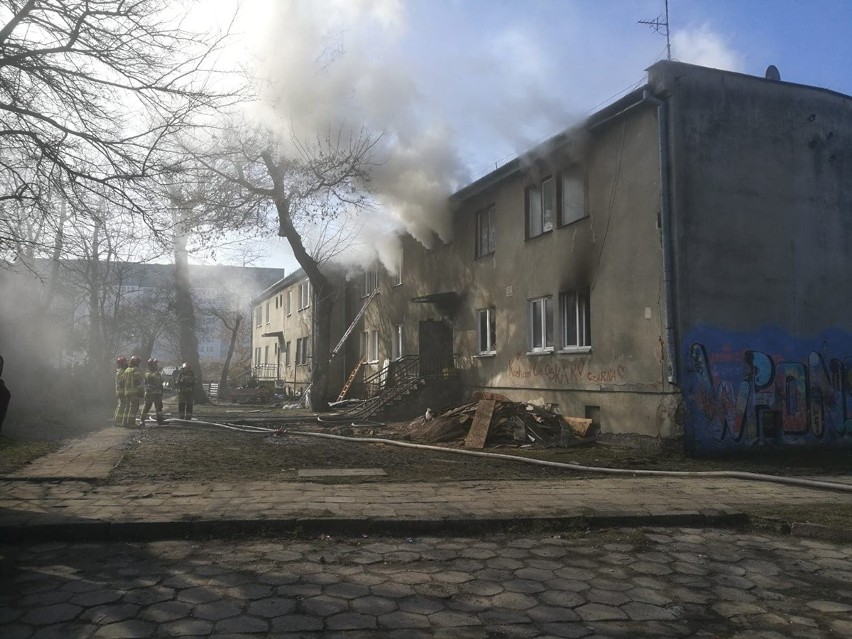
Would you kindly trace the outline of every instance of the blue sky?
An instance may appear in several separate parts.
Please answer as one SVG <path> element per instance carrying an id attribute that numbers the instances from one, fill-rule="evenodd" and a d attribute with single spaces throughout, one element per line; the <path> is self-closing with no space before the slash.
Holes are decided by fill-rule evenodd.
<path id="1" fill-rule="evenodd" d="M 407 226 L 429 219 L 428 205 L 441 190 L 453 190 L 484 174 L 538 142 L 570 126 L 645 81 L 645 68 L 666 56 L 665 38 L 639 22 L 663 15 L 665 0 L 241 0 L 242 17 L 239 27 L 262 73 L 277 84 L 273 98 L 289 119 L 308 131 L 328 119 L 347 118 L 387 129 L 385 174 L 377 178 L 384 206 Z M 669 12 L 673 59 L 762 76 L 770 63 L 779 67 L 782 80 L 819 86 L 852 95 L 852 0 L 669 0 Z M 226 9 L 240 0 L 208 0 Z"/>

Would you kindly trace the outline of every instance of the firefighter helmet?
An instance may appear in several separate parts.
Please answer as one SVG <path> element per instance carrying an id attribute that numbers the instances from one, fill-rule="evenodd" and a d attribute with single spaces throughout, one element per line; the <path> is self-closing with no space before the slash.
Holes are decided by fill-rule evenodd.
<path id="1" fill-rule="evenodd" d="M 152 370 L 156 370 L 158 365 L 158 360 L 152 358 L 147 361 L 148 368 Z"/>
<path id="2" fill-rule="evenodd" d="M 135 355 L 131 357 L 129 362 L 131 366 L 138 366 L 140 362 L 141 361 L 139 357 Z"/>
<path id="3" fill-rule="evenodd" d="M 188 362 L 184 362 L 181 368 L 184 370 L 191 370 L 192 368 L 192 367 Z"/>
<path id="4" fill-rule="evenodd" d="M 122 356 L 123 357 L 118 357 L 116 360 L 116 367 L 121 367 L 126 368 L 128 363 L 126 358 Z"/>

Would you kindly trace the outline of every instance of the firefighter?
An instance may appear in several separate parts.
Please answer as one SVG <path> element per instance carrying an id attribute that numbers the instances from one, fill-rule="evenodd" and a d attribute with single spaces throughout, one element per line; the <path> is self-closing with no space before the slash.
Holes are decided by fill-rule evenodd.
<path id="1" fill-rule="evenodd" d="M 126 398 L 124 392 L 124 373 L 128 365 L 126 357 L 117 357 L 116 362 L 115 393 L 117 400 L 117 405 L 114 417 L 114 422 L 115 426 L 123 426 L 123 418 L 126 408 Z"/>
<path id="2" fill-rule="evenodd" d="M 4 364 L 4 360 L 2 356 L 0 356 L 0 429 L 2 429 L 2 425 L 5 418 L 11 397 L 11 394 L 2 379 L 2 375 Z"/>
<path id="3" fill-rule="evenodd" d="M 140 420 L 140 426 L 143 426 L 150 410 L 153 404 L 155 410 L 157 424 L 164 424 L 163 405 L 162 399 L 163 393 L 163 381 L 157 360 L 152 358 L 148 360 L 147 365 L 148 369 L 144 377 L 144 385 L 145 401 Z"/>
<path id="4" fill-rule="evenodd" d="M 194 391 L 196 381 L 195 375 L 190 364 L 184 361 L 176 377 L 176 386 L 178 390 L 178 410 L 180 419 L 192 420 Z"/>
<path id="5" fill-rule="evenodd" d="M 139 368 L 140 358 L 134 355 L 130 358 L 129 363 L 122 376 L 123 382 L 123 390 L 125 398 L 125 407 L 122 420 L 122 425 L 126 427 L 132 427 L 136 425 L 136 419 L 139 409 L 139 405 L 144 393 L 144 378 Z"/>

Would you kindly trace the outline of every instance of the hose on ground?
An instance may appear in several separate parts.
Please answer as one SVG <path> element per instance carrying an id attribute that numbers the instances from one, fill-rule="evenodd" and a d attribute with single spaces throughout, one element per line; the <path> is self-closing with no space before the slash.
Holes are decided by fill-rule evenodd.
<path id="1" fill-rule="evenodd" d="M 193 425 L 206 425 L 255 434 L 269 434 L 280 432 L 290 435 L 322 438 L 361 443 L 376 443 L 394 446 L 526 463 L 540 466 L 570 470 L 622 476 L 674 477 L 683 478 L 724 478 L 766 482 L 801 487 L 852 493 L 852 485 L 835 482 L 780 476 L 742 471 L 675 471 L 611 468 L 585 465 L 568 462 L 556 462 L 500 453 L 494 453 L 451 448 L 373 437 L 352 437 L 327 433 L 285 430 L 252 426 L 192 420 L 188 421 L 173 418 L 166 421 L 186 423 Z"/>

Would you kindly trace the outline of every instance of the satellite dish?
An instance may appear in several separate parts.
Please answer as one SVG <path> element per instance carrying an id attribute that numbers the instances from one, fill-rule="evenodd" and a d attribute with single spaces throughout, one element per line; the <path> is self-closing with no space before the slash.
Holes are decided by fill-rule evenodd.
<path id="1" fill-rule="evenodd" d="M 776 81 L 780 81 L 780 73 L 778 69 L 775 65 L 769 65 L 766 70 L 765 74 L 765 78 L 769 80 Z"/>

